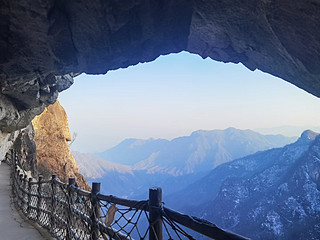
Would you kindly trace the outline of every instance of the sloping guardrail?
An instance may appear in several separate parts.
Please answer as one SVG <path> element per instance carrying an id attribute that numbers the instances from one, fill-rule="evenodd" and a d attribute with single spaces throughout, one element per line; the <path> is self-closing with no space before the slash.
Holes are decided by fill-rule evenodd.
<path id="1" fill-rule="evenodd" d="M 149 189 L 149 199 L 144 201 L 137 201 L 120 198 L 110 195 L 104 195 L 100 193 L 100 183 L 93 183 L 91 192 L 83 190 L 77 187 L 75 178 L 70 178 L 68 183 L 61 182 L 55 174 L 50 179 L 44 180 L 41 175 L 36 179 L 27 177 L 27 173 L 22 170 L 21 161 L 15 152 L 12 151 L 6 155 L 6 161 L 11 167 L 12 191 L 16 204 L 28 218 L 36 222 L 58 239 L 77 240 L 105 240 L 113 239 L 118 240 L 147 239 L 151 240 L 174 239 L 205 239 L 228 240 L 243 240 L 248 239 L 241 236 L 228 232 L 205 220 L 183 214 L 172 210 L 163 206 L 161 192 L 161 188 L 153 188 Z"/>

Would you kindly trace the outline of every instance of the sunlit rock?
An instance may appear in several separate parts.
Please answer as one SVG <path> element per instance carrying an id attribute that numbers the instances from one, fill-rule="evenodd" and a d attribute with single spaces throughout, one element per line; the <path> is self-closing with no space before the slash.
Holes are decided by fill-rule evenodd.
<path id="1" fill-rule="evenodd" d="M 69 149 L 68 143 L 71 139 L 66 113 L 57 100 L 57 102 L 45 109 L 43 113 L 35 118 L 32 122 L 35 132 L 35 139 L 37 151 L 37 159 L 38 171 L 47 178 L 52 176 L 50 175 L 55 172 L 62 181 L 67 182 L 69 177 L 75 177 L 78 184 L 82 187 L 88 189 L 89 186 L 84 178 L 78 171 L 78 167 Z"/>

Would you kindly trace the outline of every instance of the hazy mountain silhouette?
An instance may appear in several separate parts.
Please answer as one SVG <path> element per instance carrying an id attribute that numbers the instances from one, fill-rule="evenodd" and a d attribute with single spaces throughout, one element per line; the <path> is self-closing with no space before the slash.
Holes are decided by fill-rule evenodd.
<path id="1" fill-rule="evenodd" d="M 166 174 L 161 174 L 157 173 L 153 174 L 149 174 L 144 170 L 133 170 L 132 167 L 126 165 L 116 164 L 97 157 L 91 154 L 76 152 L 72 152 L 80 171 L 91 185 L 92 182 L 101 182 L 102 193 L 109 194 L 127 198 L 133 198 L 146 199 L 148 196 L 148 188 L 155 186 L 162 186 L 167 195 L 181 189 L 204 176 L 202 173 L 182 176 L 174 176 Z"/>
<path id="2" fill-rule="evenodd" d="M 130 166 L 109 162 L 103 159 L 97 157 L 91 154 L 85 153 L 81 153 L 76 151 L 72 151 L 72 155 L 76 160 L 78 166 L 82 174 L 87 178 L 93 179 L 102 177 L 108 172 L 115 172 L 121 174 L 129 174 L 134 175 Z"/>
<path id="3" fill-rule="evenodd" d="M 81 173 L 86 177 L 89 182 L 98 181 L 102 183 L 102 188 L 103 192 L 124 197 L 147 198 L 148 187 L 161 186 L 165 195 L 178 191 L 182 189 L 209 173 L 215 166 L 252 153 L 277 146 L 281 146 L 288 142 L 294 141 L 294 138 L 289 138 L 279 135 L 269 135 L 265 136 L 250 130 L 241 130 L 229 128 L 225 130 L 197 131 L 188 136 L 176 138 L 170 141 L 161 139 L 156 140 L 152 139 L 145 140 L 131 139 L 125 140 L 115 147 L 97 155 L 104 157 L 104 159 L 88 154 L 84 154 L 77 152 L 72 152 L 79 166 Z"/>
<path id="4" fill-rule="evenodd" d="M 179 137 L 170 141 L 161 139 L 150 139 L 146 140 L 134 139 L 126 139 L 118 145 L 102 153 L 96 154 L 99 157 L 111 162 L 116 163 L 133 166 L 133 170 L 146 170 L 149 174 L 156 173 L 169 174 L 175 176 L 180 176 L 186 174 L 197 173 L 210 170 L 223 163 L 260 151 L 276 147 L 281 147 L 296 140 L 296 138 L 281 136 L 283 135 L 262 135 L 256 132 L 249 130 L 240 130 L 233 128 L 229 128 L 224 130 L 215 130 L 207 131 L 201 130 L 194 132 L 189 136 Z"/>

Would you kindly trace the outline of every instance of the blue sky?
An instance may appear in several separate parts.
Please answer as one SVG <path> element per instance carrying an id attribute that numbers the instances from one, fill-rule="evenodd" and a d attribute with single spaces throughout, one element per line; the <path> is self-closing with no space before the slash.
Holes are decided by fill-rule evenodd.
<path id="1" fill-rule="evenodd" d="M 259 129 L 267 133 L 269 128 L 273 128 L 281 126 L 298 126 L 295 131 L 285 132 L 289 135 L 297 135 L 301 129 L 320 125 L 320 99 L 315 97 L 287 82 L 257 70 L 252 72 L 240 64 L 225 64 L 184 52 L 160 57 L 153 62 L 140 64 L 124 69 L 109 72 L 105 75 L 81 75 L 75 78 L 75 82 L 71 88 L 61 93 L 59 97 L 60 103 L 67 110 L 71 134 L 75 131 L 78 135 L 71 149 L 86 152 L 96 152 L 105 150 L 117 144 L 126 138 L 162 138 L 171 139 L 179 136 L 188 135 L 193 131 L 201 129 L 223 129 L 229 127 L 234 127 L 242 129 Z M 277 132 L 281 133 L 281 128 L 277 128 Z"/>

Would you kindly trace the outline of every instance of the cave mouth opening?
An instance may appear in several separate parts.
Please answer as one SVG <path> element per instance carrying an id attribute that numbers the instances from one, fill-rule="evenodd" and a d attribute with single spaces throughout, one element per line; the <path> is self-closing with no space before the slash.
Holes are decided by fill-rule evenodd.
<path id="1" fill-rule="evenodd" d="M 104 75 L 87 75 L 83 74 L 75 78 L 75 84 L 69 89 L 61 93 L 59 99 L 62 105 L 67 111 L 71 131 L 77 133 L 77 140 L 72 145 L 73 150 L 80 149 L 87 152 L 97 152 L 106 150 L 127 138 L 157 138 L 172 139 L 176 137 L 188 135 L 197 130 L 225 129 L 229 127 L 254 130 L 267 134 L 282 134 L 290 136 L 299 136 L 304 129 L 309 128 L 319 131 L 318 123 L 320 119 L 320 103 L 318 98 L 281 79 L 257 70 L 251 71 L 239 64 L 217 62 L 208 58 L 203 59 L 197 55 L 186 52 L 161 56 L 152 62 L 140 64 L 123 69 L 113 70 Z"/>

